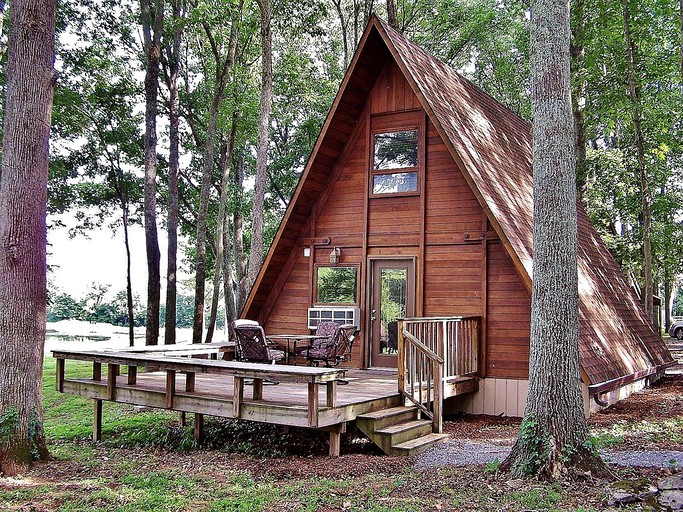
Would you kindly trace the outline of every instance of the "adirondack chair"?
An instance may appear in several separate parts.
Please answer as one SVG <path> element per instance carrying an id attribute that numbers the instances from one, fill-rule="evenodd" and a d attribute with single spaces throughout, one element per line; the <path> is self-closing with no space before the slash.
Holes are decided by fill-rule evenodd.
<path id="1" fill-rule="evenodd" d="M 270 348 L 262 326 L 255 322 L 235 321 L 233 325 L 236 343 L 236 358 L 240 361 L 267 363 L 275 364 L 275 362 L 284 359 L 285 355 L 284 351 L 274 349 Z"/>
<path id="2" fill-rule="evenodd" d="M 310 365 L 318 366 L 322 363 L 328 367 L 336 366 L 350 356 L 356 330 L 356 326 L 351 324 L 340 325 L 334 322 L 321 322 L 316 329 L 316 335 L 320 335 L 321 338 L 313 340 L 309 347 L 302 352 Z"/>

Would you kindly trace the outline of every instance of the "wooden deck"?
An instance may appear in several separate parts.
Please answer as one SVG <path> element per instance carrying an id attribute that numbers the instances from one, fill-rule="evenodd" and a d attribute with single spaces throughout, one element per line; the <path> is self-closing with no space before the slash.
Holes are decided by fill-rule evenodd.
<path id="1" fill-rule="evenodd" d="M 54 351 L 54 356 L 57 360 L 57 389 L 62 392 L 92 398 L 95 404 L 93 438 L 101 439 L 101 405 L 104 400 L 195 414 L 195 436 L 201 436 L 203 415 L 242 419 L 282 425 L 322 429 L 330 432 L 330 455 L 339 455 L 339 434 L 345 430 L 346 422 L 355 420 L 358 415 L 399 405 L 401 401 L 397 385 L 397 373 L 389 371 L 317 368 L 297 366 L 255 364 L 118 352 L 98 352 Z M 69 360 L 93 361 L 93 378 L 66 379 L 64 369 Z M 137 372 L 138 367 L 157 367 L 160 371 Z"/>

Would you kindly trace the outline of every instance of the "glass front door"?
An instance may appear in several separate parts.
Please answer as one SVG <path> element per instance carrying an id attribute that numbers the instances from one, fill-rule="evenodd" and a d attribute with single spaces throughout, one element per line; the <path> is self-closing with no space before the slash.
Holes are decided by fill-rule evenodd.
<path id="1" fill-rule="evenodd" d="M 414 299 L 415 295 L 414 274 L 414 261 L 410 260 L 372 260 L 372 276 L 371 333 L 372 333 L 370 362 L 372 367 L 397 367 L 398 340 L 398 318 L 414 316 Z"/>

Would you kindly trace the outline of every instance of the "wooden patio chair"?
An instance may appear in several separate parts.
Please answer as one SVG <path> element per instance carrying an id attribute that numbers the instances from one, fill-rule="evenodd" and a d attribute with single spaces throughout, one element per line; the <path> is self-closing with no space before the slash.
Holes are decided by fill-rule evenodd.
<path id="1" fill-rule="evenodd" d="M 327 367 L 331 367 L 336 366 L 346 359 L 351 353 L 356 330 L 356 326 L 351 324 L 340 325 L 334 322 L 321 322 L 316 329 L 316 334 L 322 337 L 312 341 L 309 347 L 302 352 L 310 365 L 319 366 L 322 362 Z"/>
<path id="2" fill-rule="evenodd" d="M 235 333 L 236 349 L 236 357 L 238 361 L 265 363 L 273 363 L 285 359 L 285 351 L 270 348 L 262 326 L 255 322 L 241 322 L 237 321 L 233 323 L 233 328 Z"/>

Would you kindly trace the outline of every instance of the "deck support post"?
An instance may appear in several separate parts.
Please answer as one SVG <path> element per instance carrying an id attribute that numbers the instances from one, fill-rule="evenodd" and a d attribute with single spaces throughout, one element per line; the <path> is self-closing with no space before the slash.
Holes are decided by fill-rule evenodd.
<path id="1" fill-rule="evenodd" d="M 94 399 L 94 408 L 93 431 L 93 441 L 98 442 L 102 440 L 102 399 Z"/>
<path id="2" fill-rule="evenodd" d="M 253 386 L 252 384 L 253 389 L 253 393 L 252 395 L 254 400 L 262 400 L 263 396 L 263 381 L 264 380 L 255 378 L 254 380 L 253 378 Z"/>
<path id="3" fill-rule="evenodd" d="M 196 384 L 195 375 L 197 375 L 193 372 L 187 372 L 186 375 L 186 384 L 185 388 L 186 392 L 194 392 L 195 390 L 195 382 Z"/>
<path id="4" fill-rule="evenodd" d="M 233 393 L 233 416 L 238 419 L 240 415 L 241 402 L 242 404 L 244 393 L 244 377 L 238 376 L 234 376 Z"/>
<path id="5" fill-rule="evenodd" d="M 329 435 L 329 457 L 340 457 L 341 433 L 345 430 L 343 424 L 340 424 L 335 426 L 330 430 Z"/>
<path id="6" fill-rule="evenodd" d="M 128 385 L 132 385 L 131 386 L 136 384 L 137 374 L 137 366 L 133 366 L 129 365 L 128 368 Z"/>
<path id="7" fill-rule="evenodd" d="M 64 379 L 65 373 L 65 359 L 60 358 L 56 360 L 56 390 L 59 392 L 63 392 Z"/>
<path id="8" fill-rule="evenodd" d="M 93 362 L 93 380 L 96 381 L 100 381 L 101 379 L 101 363 L 99 362 Z"/>
<path id="9" fill-rule="evenodd" d="M 176 374 L 175 370 L 166 370 L 166 391 L 165 402 L 166 408 L 171 409 L 173 408 L 173 400 L 175 393 L 176 378 Z"/>
<path id="10" fill-rule="evenodd" d="M 118 364 L 108 364 L 107 385 L 107 399 L 111 401 L 115 400 L 116 380 L 118 373 Z"/>
<path id="11" fill-rule="evenodd" d="M 326 386 L 326 407 L 336 407 L 337 403 L 336 395 L 337 387 L 337 381 L 329 381 Z"/>
<path id="12" fill-rule="evenodd" d="M 200 441 L 203 437 L 203 414 L 195 413 L 194 416 L 194 428 L 193 433 L 194 439 Z"/>
<path id="13" fill-rule="evenodd" d="M 318 395 L 319 387 L 319 383 L 309 382 L 308 385 L 308 427 L 317 427 L 318 425 L 319 399 Z"/>
<path id="14" fill-rule="evenodd" d="M 184 411 L 182 411 L 179 413 L 178 424 L 180 427 L 185 427 L 187 423 L 186 418 L 186 412 Z"/>

